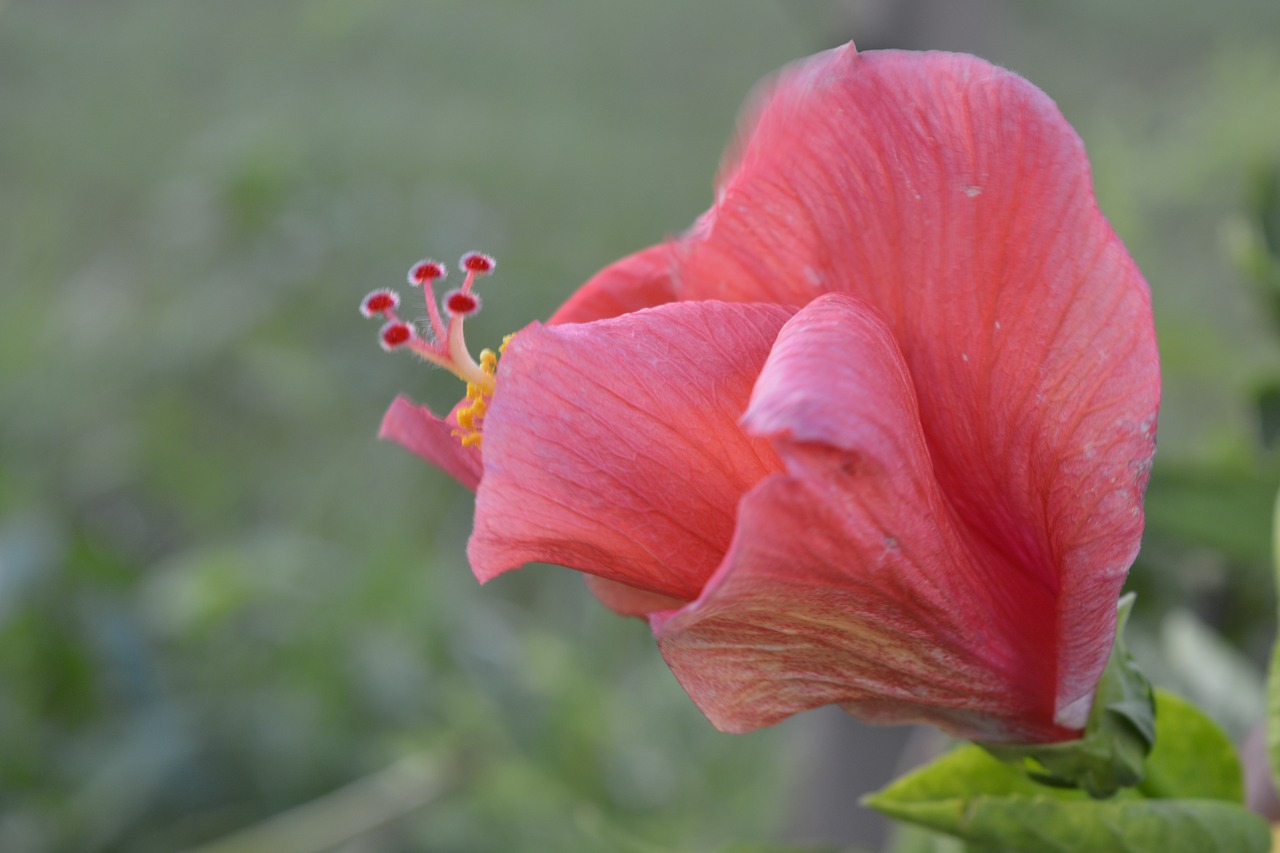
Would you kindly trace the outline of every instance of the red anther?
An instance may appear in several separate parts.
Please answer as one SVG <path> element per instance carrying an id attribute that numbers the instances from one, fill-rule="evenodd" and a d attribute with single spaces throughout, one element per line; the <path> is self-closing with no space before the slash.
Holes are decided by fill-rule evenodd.
<path id="1" fill-rule="evenodd" d="M 470 252 L 463 255 L 460 261 L 461 268 L 466 272 L 481 274 L 486 274 L 492 272 L 496 266 L 496 262 L 491 256 L 478 252 Z"/>
<path id="2" fill-rule="evenodd" d="M 363 300 L 360 307 L 361 314 L 367 318 L 393 311 L 399 306 L 399 298 L 396 292 L 386 289 L 381 289 L 370 292 Z"/>
<path id="3" fill-rule="evenodd" d="M 413 265 L 410 269 L 408 275 L 408 283 L 413 286 L 420 286 L 426 283 L 445 278 L 447 274 L 447 268 L 439 262 L 431 259 L 423 259 Z"/>
<path id="4" fill-rule="evenodd" d="M 459 290 L 452 290 L 446 296 L 444 302 L 446 310 L 452 315 L 465 317 L 475 313 L 480 307 L 480 299 L 472 293 Z"/>
<path id="5" fill-rule="evenodd" d="M 402 321 L 392 321 L 385 324 L 380 331 L 380 343 L 384 350 L 390 351 L 403 345 L 413 338 L 413 331 L 409 324 Z"/>

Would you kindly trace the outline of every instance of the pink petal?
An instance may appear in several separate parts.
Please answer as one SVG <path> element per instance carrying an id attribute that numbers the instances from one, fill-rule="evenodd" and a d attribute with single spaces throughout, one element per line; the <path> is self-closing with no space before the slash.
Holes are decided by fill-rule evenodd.
<path id="1" fill-rule="evenodd" d="M 627 585 L 598 575 L 588 574 L 583 576 L 591 593 L 606 606 L 620 615 L 642 617 L 654 612 L 678 608 L 687 603 L 687 599 L 672 598 Z"/>
<path id="2" fill-rule="evenodd" d="M 438 467 L 468 488 L 474 491 L 480 483 L 483 467 L 479 449 L 473 446 L 465 448 L 450 432 L 458 427 L 452 412 L 447 420 L 439 419 L 427 408 L 415 405 L 404 396 L 395 399 L 385 414 L 379 432 L 379 438 L 393 441 Z"/>
<path id="3" fill-rule="evenodd" d="M 1142 527 L 1141 497 L 1154 447 L 1159 375 L 1148 288 L 1097 207 L 1083 145 L 1047 96 L 1017 76 L 967 55 L 857 52 L 850 46 L 809 59 L 785 71 L 761 98 L 745 124 L 749 135 L 726 164 L 715 204 L 684 239 L 676 281 L 680 299 L 774 300 L 798 306 L 829 290 L 857 294 L 884 316 L 913 380 L 927 446 L 941 490 L 971 537 L 992 543 L 1057 602 L 1043 617 L 1058 643 L 1051 655 L 1060 724 L 1081 725 L 1094 685 L 1109 652 L 1116 596 L 1137 550 Z"/>
<path id="4" fill-rule="evenodd" d="M 694 599 L 729 547 L 739 497 L 780 464 L 767 442 L 747 437 L 736 424 L 779 327 L 792 312 L 779 306 L 696 303 L 668 305 L 593 323 L 528 328 L 513 339 L 501 361 L 496 391 L 484 425 L 485 472 L 477 496 L 475 528 L 467 551 L 475 574 L 483 581 L 533 560 L 561 564 L 682 602 Z"/>
<path id="5" fill-rule="evenodd" d="M 636 253 L 613 264 L 598 273 L 575 293 L 548 321 L 550 325 L 585 322 L 609 318 L 674 301 L 675 294 L 671 276 L 673 262 L 670 246 L 660 244 Z"/>
<path id="6" fill-rule="evenodd" d="M 767 478 L 743 499 L 731 551 L 696 601 L 681 610 L 650 616 L 663 654 L 682 685 L 714 724 L 728 731 L 747 731 L 821 704 L 841 703 L 862 717 L 879 722 L 931 722 L 961 737 L 1038 742 L 1072 735 L 1054 722 L 1055 684 L 1052 668 L 1054 591 L 1039 576 L 962 524 L 935 479 L 910 373 L 888 327 L 875 310 L 850 295 L 829 295 L 802 309 L 782 330 L 754 390 L 744 423 L 749 433 L 773 438 L 787 471 Z"/>

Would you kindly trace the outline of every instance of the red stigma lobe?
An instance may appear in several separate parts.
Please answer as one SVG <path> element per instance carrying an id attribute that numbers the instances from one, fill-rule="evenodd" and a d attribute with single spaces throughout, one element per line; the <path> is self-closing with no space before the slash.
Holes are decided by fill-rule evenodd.
<path id="1" fill-rule="evenodd" d="M 399 304 L 399 296 L 393 291 L 383 289 L 371 292 L 362 301 L 360 310 L 363 316 L 367 318 L 379 314 L 385 314 L 395 310 Z"/>
<path id="2" fill-rule="evenodd" d="M 467 316 L 476 312 L 480 306 L 479 298 L 473 294 L 459 290 L 449 292 L 445 299 L 445 308 L 454 316 Z"/>
<path id="3" fill-rule="evenodd" d="M 408 324 L 401 321 L 391 321 L 384 325 L 380 332 L 380 342 L 383 348 L 389 351 L 405 344 L 413 338 L 413 330 Z"/>
<path id="4" fill-rule="evenodd" d="M 461 268 L 465 271 L 471 273 L 484 274 L 492 272 L 496 265 L 495 261 L 492 257 L 479 252 L 470 252 L 462 256 L 460 263 Z"/>
<path id="5" fill-rule="evenodd" d="M 414 286 L 420 286 L 426 283 L 445 278 L 447 274 L 447 269 L 442 263 L 429 259 L 423 259 L 412 266 L 408 274 L 408 282 Z"/>

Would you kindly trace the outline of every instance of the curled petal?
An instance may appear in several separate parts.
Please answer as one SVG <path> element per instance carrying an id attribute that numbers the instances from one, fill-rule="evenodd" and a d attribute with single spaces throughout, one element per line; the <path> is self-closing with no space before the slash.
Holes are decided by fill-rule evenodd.
<path id="1" fill-rule="evenodd" d="M 695 602 L 679 610 L 650 616 L 662 652 L 685 689 L 717 726 L 732 731 L 750 730 L 812 707 L 836 702 L 878 722 L 932 722 L 962 737 L 1021 741 L 1065 739 L 1074 733 L 1054 723 L 1055 681 L 1051 666 L 1054 638 L 1039 616 L 1052 608 L 1053 592 L 1039 577 L 966 528 L 956 516 L 935 477 L 910 373 L 888 327 L 873 309 L 849 295 L 830 295 L 805 307 L 783 328 L 759 380 L 743 423 L 748 432 L 772 438 L 787 469 L 762 481 L 740 504 L 737 531 L 726 559 Z"/>
<path id="2" fill-rule="evenodd" d="M 1057 715 L 1062 726 L 1080 726 L 1109 651 L 1116 596 L 1139 545 L 1143 519 L 1141 501 L 1152 456 L 1160 389 L 1156 346 L 1147 284 L 1097 207 L 1083 145 L 1049 98 L 1022 78 L 973 57 L 943 53 L 857 52 L 849 45 L 790 67 L 762 92 L 744 124 L 744 137 L 724 166 L 715 204 L 686 236 L 679 249 L 678 297 L 805 304 L 823 292 L 847 292 L 864 300 L 885 319 L 913 381 L 926 443 L 939 486 L 966 531 L 993 544 L 1053 595 L 1040 617 L 1058 640 L 1050 655 L 1058 682 Z"/>
<path id="3" fill-rule="evenodd" d="M 504 355 L 497 388 L 485 424 L 485 472 L 477 496 L 475 528 L 467 550 L 473 570 L 482 581 L 531 561 L 558 563 L 672 599 L 691 601 L 723 557 L 733 532 L 736 505 L 741 495 L 780 464 L 767 442 L 748 437 L 736 425 L 776 333 L 791 312 L 779 306 L 681 302 L 594 323 L 528 328 L 513 339 Z"/>

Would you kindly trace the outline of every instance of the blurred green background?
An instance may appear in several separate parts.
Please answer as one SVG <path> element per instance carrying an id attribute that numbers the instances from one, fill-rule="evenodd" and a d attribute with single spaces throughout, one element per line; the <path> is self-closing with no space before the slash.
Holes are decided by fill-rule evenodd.
<path id="1" fill-rule="evenodd" d="M 399 285 L 412 260 L 482 248 L 500 261 L 471 334 L 478 347 L 543 316 L 601 265 L 685 227 L 709 203 L 712 177 L 740 104 L 758 79 L 788 61 L 839 43 L 970 50 L 1022 73 L 1054 97 L 1088 144 L 1102 205 L 1152 283 L 1167 381 L 1145 550 L 1134 575 L 1144 659 L 1162 682 L 1204 699 L 1236 735 L 1258 714 L 1258 671 L 1274 630 L 1267 550 L 1280 418 L 1280 5 L 1268 0 L 926 2 L 479 0 L 274 0 L 0 0 L 0 851 L 308 850 L 613 850 L 631 838 L 663 850 L 717 850 L 730 841 L 838 840 L 798 818 L 814 806 L 805 718 L 745 737 L 716 734 L 676 686 L 640 622 L 610 616 L 566 570 L 535 568 L 479 588 L 465 565 L 470 495 L 414 457 L 373 439 L 382 410 L 397 392 L 446 408 L 462 386 L 408 358 L 383 355 L 355 306 L 370 288 Z M 826 791 L 820 806 L 849 812 L 864 789 Z"/>

